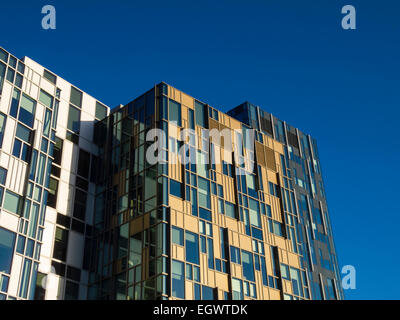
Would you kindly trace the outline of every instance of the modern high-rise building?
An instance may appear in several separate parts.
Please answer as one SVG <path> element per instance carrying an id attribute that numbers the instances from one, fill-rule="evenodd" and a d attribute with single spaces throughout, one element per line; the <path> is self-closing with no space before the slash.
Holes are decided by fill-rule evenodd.
<path id="1" fill-rule="evenodd" d="M 226 114 L 164 83 L 160 83 L 130 103 L 111 109 L 27 57 L 20 60 L 0 48 L 0 299 L 235 299 L 344 299 L 316 144 L 314 139 L 250 103 L 244 103 Z"/>

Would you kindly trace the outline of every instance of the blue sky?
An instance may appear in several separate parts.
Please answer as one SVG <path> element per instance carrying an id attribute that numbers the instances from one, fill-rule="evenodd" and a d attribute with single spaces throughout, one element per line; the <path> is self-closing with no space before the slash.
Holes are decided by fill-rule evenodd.
<path id="1" fill-rule="evenodd" d="M 3 4 L 0 13 L 1 45 L 19 57 L 27 55 L 110 106 L 128 102 L 160 81 L 164 81 L 197 98 L 225 111 L 247 100 L 315 137 L 318 142 L 336 245 L 340 265 L 355 265 L 357 273 L 357 289 L 344 292 L 347 299 L 400 299 L 398 268 L 400 262 L 398 233 L 400 220 L 397 182 L 399 155 L 398 122 L 400 101 L 399 86 L 400 63 L 399 18 L 400 6 L 398 1 L 281 0 L 267 1 L 222 0 L 218 1 L 122 1 L 47 1 L 19 1 L 17 5 L 9 1 Z M 41 30 L 41 7 L 52 3 L 57 9 L 57 30 Z M 341 29 L 341 7 L 347 4 L 355 5 L 357 15 L 357 30 Z"/>

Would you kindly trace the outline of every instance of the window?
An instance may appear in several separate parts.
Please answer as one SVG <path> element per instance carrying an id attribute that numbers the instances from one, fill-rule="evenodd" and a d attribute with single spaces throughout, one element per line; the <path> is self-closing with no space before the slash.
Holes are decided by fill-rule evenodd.
<path id="1" fill-rule="evenodd" d="M 19 296 L 26 298 L 28 293 L 29 277 L 31 272 L 32 266 L 32 261 L 29 259 L 24 258 L 24 265 L 22 274 L 20 282 L 20 285 Z"/>
<path id="2" fill-rule="evenodd" d="M 43 103 L 43 104 L 51 109 L 53 108 L 53 97 L 49 94 L 42 90 L 40 90 L 40 92 L 39 101 Z"/>
<path id="3" fill-rule="evenodd" d="M 64 261 L 66 260 L 67 249 L 68 241 L 68 230 L 63 229 L 58 227 L 56 227 L 55 239 L 54 246 L 53 254 L 53 258 L 58 259 Z"/>
<path id="4" fill-rule="evenodd" d="M 4 64 L 0 62 L 0 93 L 1 93 L 4 80 L 5 73 L 6 69 L 6 65 L 4 65 Z M 0 52 L 0 59 L 1 57 L 1 50 Z"/>
<path id="5" fill-rule="evenodd" d="M 196 160 L 197 172 L 200 176 L 208 178 L 209 171 L 208 170 L 208 158 L 206 154 L 202 152 L 198 151 L 196 153 Z"/>
<path id="6" fill-rule="evenodd" d="M 290 280 L 289 273 L 289 267 L 287 265 L 283 264 L 281 264 L 281 276 L 283 279 Z"/>
<path id="7" fill-rule="evenodd" d="M 223 214 L 225 214 L 224 205 L 224 200 L 220 199 L 218 199 L 218 213 Z"/>
<path id="8" fill-rule="evenodd" d="M 243 290 L 242 281 L 238 279 L 232 278 L 232 300 L 243 300 Z"/>
<path id="9" fill-rule="evenodd" d="M 269 230 L 270 232 L 275 234 L 276 235 L 283 237 L 283 228 L 281 223 L 280 222 L 269 219 Z"/>
<path id="10" fill-rule="evenodd" d="M 45 118 L 43 126 L 43 135 L 47 137 L 49 137 L 50 131 L 50 125 L 52 113 L 49 109 L 46 109 L 45 112 Z"/>
<path id="11" fill-rule="evenodd" d="M 85 220 L 86 208 L 87 193 L 78 189 L 76 189 L 75 192 L 75 198 L 73 216 L 75 217 L 82 220 Z"/>
<path id="12" fill-rule="evenodd" d="M 87 152 L 81 149 L 79 151 L 78 169 L 77 171 L 78 175 L 79 175 L 87 179 L 89 178 L 90 158 L 90 153 Z"/>
<path id="13" fill-rule="evenodd" d="M 199 205 L 208 209 L 211 209 L 211 201 L 210 188 L 210 184 L 209 180 L 199 177 L 198 176 L 198 181 L 199 201 Z"/>
<path id="14" fill-rule="evenodd" d="M 259 208 L 258 201 L 249 198 L 249 207 L 250 219 L 250 223 L 255 226 L 261 228 L 261 222 Z"/>
<path id="15" fill-rule="evenodd" d="M 186 231 L 185 235 L 186 249 L 186 260 L 191 263 L 197 264 L 198 266 L 199 262 L 199 238 L 197 234 L 190 232 Z"/>
<path id="16" fill-rule="evenodd" d="M 82 100 L 82 92 L 73 87 L 71 87 L 70 102 L 76 106 L 80 108 L 81 108 Z"/>
<path id="17" fill-rule="evenodd" d="M 252 253 L 242 250 L 242 259 L 243 275 L 244 279 L 251 281 L 255 281 L 254 269 L 253 262 L 253 257 Z"/>
<path id="18" fill-rule="evenodd" d="M 56 81 L 57 77 L 53 74 L 46 70 L 44 70 L 43 77 L 49 81 L 54 84 L 56 84 Z"/>
<path id="19" fill-rule="evenodd" d="M 292 286 L 293 294 L 299 296 L 303 296 L 302 290 L 302 286 L 301 282 L 300 273 L 298 269 L 291 267 L 290 268 L 290 274 L 292 281 Z"/>
<path id="20" fill-rule="evenodd" d="M 197 101 L 195 101 L 195 112 L 196 124 L 202 127 L 207 128 L 208 126 L 208 117 L 207 106 Z"/>
<path id="21" fill-rule="evenodd" d="M 43 281 L 45 281 L 47 276 L 47 274 L 45 274 L 38 272 L 35 287 L 35 291 L 34 300 L 45 300 L 45 295 L 46 291 L 44 287 L 43 289 Z"/>
<path id="22" fill-rule="evenodd" d="M 58 184 L 58 180 L 54 179 L 55 178 L 50 177 L 49 184 L 49 189 L 47 201 L 47 205 L 53 208 L 56 208 L 57 198 Z"/>
<path id="23" fill-rule="evenodd" d="M 7 174 L 7 169 L 0 167 L 0 184 L 4 185 L 6 180 Z"/>
<path id="24" fill-rule="evenodd" d="M 232 246 L 230 246 L 231 261 L 234 263 L 241 264 L 240 251 L 240 249 L 236 247 Z"/>
<path id="25" fill-rule="evenodd" d="M 6 116 L 2 113 L 0 113 L 0 147 L 1 149 L 2 145 L 4 133 L 6 121 Z"/>
<path id="26" fill-rule="evenodd" d="M 235 209 L 235 205 L 232 203 L 225 201 L 225 215 L 230 217 L 232 218 L 236 218 Z"/>
<path id="27" fill-rule="evenodd" d="M 202 285 L 202 300 L 214 300 L 214 289 L 210 287 Z"/>
<path id="28" fill-rule="evenodd" d="M 228 163 L 223 160 L 222 163 L 223 170 L 223 174 L 228 176 L 233 177 L 233 168 L 232 164 Z"/>
<path id="29" fill-rule="evenodd" d="M 54 161 L 52 162 L 55 164 L 61 165 L 62 152 L 63 140 L 57 137 L 55 137 L 55 140 L 56 144 L 54 145 L 53 152 Z"/>
<path id="30" fill-rule="evenodd" d="M 19 138 L 24 141 L 28 143 L 30 143 L 32 131 L 24 126 L 20 124 L 17 125 L 16 136 Z"/>
<path id="31" fill-rule="evenodd" d="M 278 185 L 275 184 L 271 182 L 269 182 L 269 190 L 270 194 L 274 196 L 279 197 L 279 189 Z"/>
<path id="32" fill-rule="evenodd" d="M 20 97 L 20 90 L 14 88 L 11 105 L 10 108 L 10 115 L 15 118 L 17 118 L 18 109 L 19 105 Z"/>
<path id="33" fill-rule="evenodd" d="M 16 157 L 17 157 L 26 162 L 28 162 L 29 150 L 29 146 L 17 139 L 15 139 L 13 148 L 13 152 L 12 154 Z"/>
<path id="34" fill-rule="evenodd" d="M 95 115 L 96 119 L 100 120 L 104 119 L 107 115 L 107 107 L 102 104 L 98 102 L 96 102 L 96 104 Z"/>
<path id="35" fill-rule="evenodd" d="M 12 192 L 7 190 L 5 194 L 3 206 L 3 208 L 13 213 L 18 214 L 20 213 L 21 205 L 21 197 L 18 195 Z"/>
<path id="36" fill-rule="evenodd" d="M 256 188 L 255 177 L 253 174 L 246 172 L 246 176 L 245 174 L 246 179 L 246 183 L 248 188 L 254 190 L 255 192 Z"/>
<path id="37" fill-rule="evenodd" d="M 68 120 L 67 127 L 70 130 L 78 134 L 79 134 L 80 128 L 80 110 L 70 105 L 69 110 Z"/>
<path id="38" fill-rule="evenodd" d="M 65 292 L 64 300 L 77 300 L 79 295 L 79 284 L 70 281 L 66 281 Z"/>
<path id="39" fill-rule="evenodd" d="M 170 194 L 177 197 L 183 198 L 182 185 L 181 183 L 172 179 L 170 179 Z"/>
<path id="40" fill-rule="evenodd" d="M 67 278 L 68 278 L 75 281 L 79 282 L 81 278 L 81 270 L 77 268 L 71 266 L 67 266 Z"/>
<path id="41" fill-rule="evenodd" d="M 3 60 L 6 64 L 8 60 L 8 53 L 2 49 L 0 47 L 0 60 Z"/>
<path id="42" fill-rule="evenodd" d="M 336 299 L 335 289 L 334 284 L 334 280 L 332 279 L 327 278 L 327 293 L 328 299 Z"/>
<path id="43" fill-rule="evenodd" d="M 265 206 L 266 210 L 266 213 L 268 217 L 272 217 L 272 210 L 270 205 L 266 204 Z"/>
<path id="44" fill-rule="evenodd" d="M 184 269 L 184 263 L 176 260 L 172 260 L 171 272 L 172 274 L 172 288 L 171 293 L 174 297 L 183 299 L 185 298 Z"/>
<path id="45" fill-rule="evenodd" d="M 16 235 L 12 232 L 2 228 L 0 228 L 0 272 L 3 272 L 9 274 L 11 270 L 12 259 L 13 255 L 15 240 Z"/>
<path id="46" fill-rule="evenodd" d="M 172 242 L 179 245 L 183 246 L 184 245 L 183 230 L 183 229 L 173 226 L 172 227 Z"/>
<path id="47" fill-rule="evenodd" d="M 189 108 L 188 111 L 189 128 L 193 130 L 195 129 L 194 115 L 194 111 L 193 110 Z"/>
<path id="48" fill-rule="evenodd" d="M 12 83 L 14 82 L 15 71 L 13 69 L 9 68 L 8 69 L 6 77 L 7 80 Z"/>
<path id="49" fill-rule="evenodd" d="M 18 119 L 19 120 L 23 123 L 30 127 L 33 127 L 34 117 L 36 105 L 35 101 L 24 94 L 22 94 L 21 102 L 20 105 L 20 109 Z"/>
<path id="50" fill-rule="evenodd" d="M 174 123 L 178 126 L 181 126 L 181 104 L 178 103 L 170 99 L 169 102 L 169 121 L 172 122 L 176 122 Z"/>

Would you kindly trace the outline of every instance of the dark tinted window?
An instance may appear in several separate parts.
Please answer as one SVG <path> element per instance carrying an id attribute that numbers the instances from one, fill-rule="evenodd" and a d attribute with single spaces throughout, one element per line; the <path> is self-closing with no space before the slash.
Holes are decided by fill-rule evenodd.
<path id="1" fill-rule="evenodd" d="M 82 92 L 73 87 L 71 87 L 70 102 L 76 106 L 79 106 L 77 107 L 81 108 L 82 100 Z"/>
<path id="2" fill-rule="evenodd" d="M 49 81 L 54 84 L 56 84 L 56 81 L 57 77 L 53 74 L 46 70 L 44 70 L 43 77 Z"/>

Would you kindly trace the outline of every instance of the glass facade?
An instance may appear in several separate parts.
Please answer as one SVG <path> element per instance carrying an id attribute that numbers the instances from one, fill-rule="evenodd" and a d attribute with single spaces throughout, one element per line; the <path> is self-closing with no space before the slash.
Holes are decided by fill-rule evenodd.
<path id="1" fill-rule="evenodd" d="M 338 299 L 343 298 L 337 271 L 337 264 L 324 194 L 320 189 L 322 178 L 314 140 L 249 103 L 240 106 L 226 115 L 191 97 L 184 99 L 179 91 L 163 83 L 131 102 L 113 111 L 109 117 L 96 124 L 95 135 L 103 160 L 100 181 L 96 188 L 94 254 L 91 259 L 89 299 Z M 229 129 L 235 145 L 243 143 L 238 160 L 251 156 L 252 168 L 248 168 L 232 158 L 232 149 L 226 157 L 228 140 L 214 140 L 202 132 L 196 140 L 189 138 L 184 145 L 179 138 L 183 130 L 198 129 Z M 165 143 L 158 151 L 159 161 L 155 165 L 147 162 L 146 154 L 151 150 L 151 143 L 146 141 L 147 134 L 157 127 L 166 134 Z M 183 149 L 188 158 L 198 160 L 195 164 L 175 161 Z M 310 262 L 309 257 L 320 249 L 322 256 Z M 315 283 L 319 283 L 325 295 L 314 292 Z M 251 141 L 248 133 L 255 128 L 255 141 Z M 297 182 L 301 174 L 306 183 L 301 187 Z M 208 160 L 217 158 L 223 159 L 221 163 L 214 163 Z M 231 127 L 222 124 L 231 122 Z"/>
<path id="2" fill-rule="evenodd" d="M 61 82 L 59 77 L 25 57 L 23 61 L 0 49 L 0 93 L 7 106 L 0 106 L 0 163 L 10 163 L 9 167 L 0 169 L 0 199 L 1 213 L 18 222 L 13 230 L 0 224 L 0 294 L 8 299 L 116 299 L 120 300 L 163 299 L 227 300 L 248 299 L 344 299 L 341 284 L 316 141 L 312 138 L 250 103 L 244 103 L 225 114 L 164 83 L 159 84 L 131 102 L 112 110 L 72 85 Z M 150 138 L 154 129 L 159 129 L 165 134 L 159 138 L 156 151 Z M 54 289 L 43 285 L 51 272 L 57 284 Z M 33 83 L 36 76 L 45 80 L 41 86 Z M 214 128 L 222 137 L 214 137 L 210 133 Z M 11 275 L 15 267 L 19 274 L 14 279 Z M 157 161 L 152 161 L 148 154 L 156 155 Z M 181 156 L 191 161 L 180 161 Z"/>

